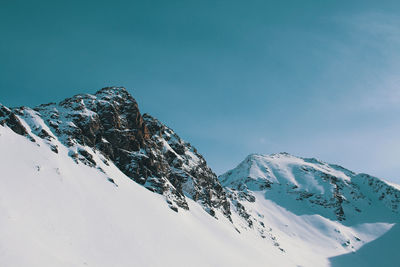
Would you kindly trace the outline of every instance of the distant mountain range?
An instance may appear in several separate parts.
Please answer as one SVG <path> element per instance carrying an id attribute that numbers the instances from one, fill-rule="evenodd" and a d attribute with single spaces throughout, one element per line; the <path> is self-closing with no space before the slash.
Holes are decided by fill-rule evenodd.
<path id="1" fill-rule="evenodd" d="M 201 154 L 189 143 L 183 140 L 170 128 L 148 114 L 141 114 L 137 103 L 124 87 L 106 87 L 93 94 L 77 95 L 57 103 L 44 104 L 34 108 L 22 107 L 10 108 L 0 105 L 0 266 L 400 266 L 396 253 L 400 240 L 400 186 L 366 174 L 357 174 L 340 166 L 326 163 L 314 158 L 302 158 L 283 153 L 269 155 L 251 154 L 235 168 L 218 177 L 210 168 Z"/>

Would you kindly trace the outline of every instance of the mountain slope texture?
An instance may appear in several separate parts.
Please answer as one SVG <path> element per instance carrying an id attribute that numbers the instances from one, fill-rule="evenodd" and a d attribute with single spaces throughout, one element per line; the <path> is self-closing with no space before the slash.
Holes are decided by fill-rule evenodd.
<path id="1" fill-rule="evenodd" d="M 400 241 L 400 187 L 366 174 L 358 174 L 337 165 L 329 164 L 313 158 L 302 158 L 283 153 L 269 155 L 251 154 L 235 168 L 217 177 L 195 147 L 181 139 L 174 131 L 152 116 L 140 113 L 138 104 L 124 87 L 106 87 L 93 94 L 77 95 L 57 103 L 44 104 L 34 108 L 23 107 L 11 108 L 0 105 L 0 266 L 400 266 L 400 261 L 395 253 Z"/>

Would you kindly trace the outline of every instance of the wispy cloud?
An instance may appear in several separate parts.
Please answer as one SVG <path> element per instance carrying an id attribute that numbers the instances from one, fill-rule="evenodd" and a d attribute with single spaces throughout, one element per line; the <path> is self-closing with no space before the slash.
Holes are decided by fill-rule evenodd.
<path id="1" fill-rule="evenodd" d="M 359 104 L 360 107 L 364 108 L 377 110 L 388 109 L 400 109 L 400 77 L 396 75 L 390 74 L 389 73 L 383 78 L 382 83 L 374 85 L 377 86 L 370 91 L 360 100 L 362 100 Z"/>
<path id="2" fill-rule="evenodd" d="M 350 17 L 344 17 L 338 18 L 351 34 L 354 34 L 357 39 L 361 37 L 360 42 L 366 41 L 370 46 L 374 46 L 377 48 L 382 48 L 382 52 L 388 52 L 389 57 L 391 54 L 391 52 L 386 50 L 387 46 L 388 47 L 396 48 L 400 41 L 400 17 L 396 15 L 385 13 L 361 13 L 363 14 L 354 15 Z"/>
<path id="3" fill-rule="evenodd" d="M 344 83 L 348 87 L 342 90 L 346 93 L 341 99 L 345 107 L 352 109 L 358 109 L 362 110 L 369 109 L 377 110 L 396 109 L 400 109 L 400 49 L 400 16 L 390 14 L 378 13 L 363 13 L 346 17 L 337 17 L 334 19 L 337 24 L 341 26 L 349 38 L 344 41 L 336 40 L 339 57 L 334 64 L 336 71 L 341 72 L 343 68 L 350 71 L 354 76 L 351 81 Z"/>

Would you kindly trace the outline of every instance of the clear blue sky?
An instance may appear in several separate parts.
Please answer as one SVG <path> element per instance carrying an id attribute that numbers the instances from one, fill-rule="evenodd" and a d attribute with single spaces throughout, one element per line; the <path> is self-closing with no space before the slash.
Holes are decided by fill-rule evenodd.
<path id="1" fill-rule="evenodd" d="M 57 101 L 78 93 L 92 93 L 103 87 L 113 85 L 125 86 L 138 101 L 142 111 L 150 113 L 174 129 L 185 139 L 195 145 L 218 174 L 232 168 L 251 152 L 270 153 L 284 151 L 304 157 L 316 157 L 328 162 L 337 163 L 358 172 L 365 172 L 400 183 L 400 16 L 400 5 L 398 1 L 187 1 L 2 1 L 0 11 L 0 102 L 9 106 L 25 105 L 34 106 L 44 102 Z"/>

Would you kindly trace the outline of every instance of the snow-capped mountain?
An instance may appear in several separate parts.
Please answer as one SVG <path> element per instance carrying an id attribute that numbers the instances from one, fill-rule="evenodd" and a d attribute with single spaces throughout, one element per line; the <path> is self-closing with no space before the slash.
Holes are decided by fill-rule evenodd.
<path id="1" fill-rule="evenodd" d="M 298 266 L 376 266 L 377 260 L 385 266 L 398 266 L 395 253 L 391 253 L 400 239 L 398 227 L 400 216 L 400 190 L 397 186 L 365 174 L 357 174 L 341 167 L 313 159 L 300 158 L 284 153 L 269 155 L 252 154 L 236 167 L 217 178 L 200 153 L 190 144 L 184 141 L 171 129 L 148 114 L 142 115 L 134 98 L 123 87 L 107 87 L 93 94 L 76 95 L 58 103 L 51 103 L 32 108 L 25 107 L 11 108 L 0 105 L 0 208 L 0 266 Z"/>
<path id="2" fill-rule="evenodd" d="M 287 153 L 267 155 L 260 155 L 254 154 L 250 155 L 234 169 L 220 176 L 220 181 L 229 192 L 237 194 L 239 198 L 253 202 L 252 192 L 265 192 L 265 198 L 270 199 L 284 207 L 291 208 L 300 214 L 319 214 L 331 220 L 336 220 L 346 224 L 353 224 L 377 216 L 377 208 L 380 212 L 380 217 L 389 219 L 397 218 L 400 212 L 400 192 L 393 186 L 377 178 L 364 174 L 356 174 L 340 166 L 325 163 L 313 158 L 309 159 L 294 157 Z"/>
<path id="3" fill-rule="evenodd" d="M 34 142 L 38 137 L 44 139 L 54 153 L 58 153 L 59 142 L 68 148 L 70 157 L 87 165 L 103 170 L 93 158 L 93 151 L 101 153 L 102 160 L 106 165 L 110 160 L 127 176 L 148 189 L 164 195 L 171 208 L 177 211 L 178 207 L 187 209 L 188 205 L 185 196 L 200 202 L 210 214 L 215 214 L 214 209 L 221 209 L 229 218 L 229 206 L 223 190 L 215 175 L 207 165 L 204 159 L 190 144 L 183 141 L 170 129 L 149 115 L 142 116 L 134 98 L 123 87 L 108 87 L 101 90 L 92 95 L 88 94 L 78 95 L 60 102 L 41 105 L 33 109 L 26 107 L 10 109 L 2 107 L 5 123 L 18 133 L 26 136 Z"/>
<path id="4" fill-rule="evenodd" d="M 244 218 L 242 229 L 253 229 L 263 237 L 272 238 L 275 246 L 279 247 L 282 251 L 293 252 L 301 248 L 303 253 L 309 249 L 318 256 L 327 258 L 348 252 L 355 252 L 365 244 L 375 239 L 390 229 L 400 221 L 400 191 L 395 186 L 377 178 L 364 174 L 357 174 L 338 165 L 328 164 L 313 158 L 299 158 L 286 153 L 268 155 L 251 154 L 235 168 L 218 177 L 226 191 L 232 205 L 232 212 Z M 363 259 L 357 259 L 361 266 L 369 266 L 367 257 Z M 384 266 L 398 266 L 398 261 L 390 263 Z M 379 252 L 383 249 L 387 249 L 396 244 L 387 244 L 386 248 L 380 248 Z M 323 259 L 318 259 L 318 263 L 322 265 Z M 384 256 L 378 254 L 373 257 L 379 258 Z M 353 261 L 352 266 L 359 266 Z"/>

